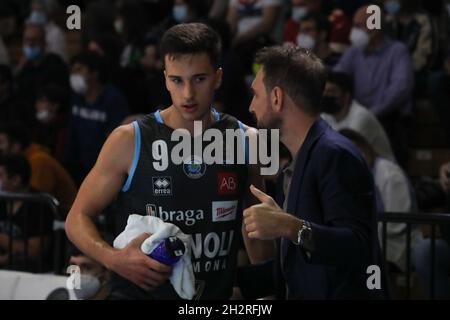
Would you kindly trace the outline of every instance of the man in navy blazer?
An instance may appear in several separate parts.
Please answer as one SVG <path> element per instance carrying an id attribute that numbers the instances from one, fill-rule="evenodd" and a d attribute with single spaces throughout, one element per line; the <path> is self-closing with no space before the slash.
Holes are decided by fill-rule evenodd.
<path id="1" fill-rule="evenodd" d="M 275 200 L 252 186 L 251 191 L 262 203 L 244 210 L 244 224 L 250 238 L 266 240 L 277 240 L 278 250 L 276 264 L 276 283 L 281 286 L 279 298 L 294 299 L 359 299 L 386 298 L 387 289 L 380 258 L 375 215 L 374 185 L 370 171 L 356 147 L 348 140 L 330 128 L 320 117 L 322 96 L 326 79 L 326 71 L 320 60 L 307 50 L 290 45 L 266 48 L 259 52 L 256 60 L 262 67 L 251 86 L 255 96 L 249 109 L 256 116 L 259 128 L 279 129 L 281 140 L 291 153 L 293 161 L 282 172 L 278 186 L 281 195 Z"/>

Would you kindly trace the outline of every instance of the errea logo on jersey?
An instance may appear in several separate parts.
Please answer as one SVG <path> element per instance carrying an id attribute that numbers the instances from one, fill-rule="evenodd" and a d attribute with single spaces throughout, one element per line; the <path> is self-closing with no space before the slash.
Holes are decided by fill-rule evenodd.
<path id="1" fill-rule="evenodd" d="M 153 195 L 156 196 L 171 196 L 172 194 L 172 181 L 171 177 L 152 177 L 153 189 Z"/>
<path id="2" fill-rule="evenodd" d="M 212 218 L 213 222 L 231 221 L 236 219 L 237 208 L 238 206 L 238 201 L 236 200 L 234 201 L 216 201 L 212 202 Z"/>

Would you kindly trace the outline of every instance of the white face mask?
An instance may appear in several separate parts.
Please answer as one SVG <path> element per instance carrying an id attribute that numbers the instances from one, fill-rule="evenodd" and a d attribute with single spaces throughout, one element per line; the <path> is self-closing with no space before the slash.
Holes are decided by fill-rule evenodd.
<path id="1" fill-rule="evenodd" d="M 353 46 L 360 48 L 364 48 L 368 45 L 370 41 L 370 37 L 368 33 L 364 30 L 360 28 L 353 27 L 350 34 L 350 40 Z"/>
<path id="2" fill-rule="evenodd" d="M 117 33 L 122 34 L 123 32 L 123 21 L 118 19 L 116 21 L 115 19 L 114 26 Z"/>
<path id="3" fill-rule="evenodd" d="M 36 113 L 36 119 L 41 122 L 45 123 L 49 121 L 51 118 L 51 113 L 47 110 L 43 110 Z"/>
<path id="4" fill-rule="evenodd" d="M 308 10 L 307 7 L 301 6 L 297 6 L 299 7 L 293 7 L 292 10 L 292 19 L 297 22 L 300 22 L 302 18 L 306 16 L 308 14 Z"/>
<path id="5" fill-rule="evenodd" d="M 315 39 L 309 35 L 305 34 L 299 33 L 296 40 L 298 45 L 299 46 L 309 50 L 313 50 L 315 47 L 315 43 L 316 45 Z"/>
<path id="6" fill-rule="evenodd" d="M 99 290 L 101 286 L 100 280 L 96 277 L 89 274 L 80 274 L 80 287 L 78 290 L 77 288 L 73 289 L 74 292 L 77 299 L 81 300 L 85 300 L 90 298 L 94 296 Z"/>
<path id="7" fill-rule="evenodd" d="M 70 77 L 70 81 L 71 87 L 75 93 L 82 95 L 84 95 L 85 94 L 87 90 L 87 86 L 86 81 L 83 76 L 82 76 L 78 74 L 72 74 Z"/>

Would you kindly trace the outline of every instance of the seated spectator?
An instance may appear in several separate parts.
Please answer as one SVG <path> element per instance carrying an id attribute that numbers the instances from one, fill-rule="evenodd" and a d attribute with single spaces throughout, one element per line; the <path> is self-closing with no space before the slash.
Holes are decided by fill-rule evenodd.
<path id="1" fill-rule="evenodd" d="M 221 86 L 216 91 L 214 98 L 214 107 L 218 110 L 234 116 L 247 125 L 254 125 L 254 119 L 248 109 L 251 102 L 251 96 L 249 88 L 246 84 L 245 79 L 246 74 L 243 66 L 241 58 L 231 47 L 231 33 L 229 25 L 224 21 L 215 20 L 209 19 L 206 23 L 218 33 L 222 42 L 222 51 L 220 65 L 223 71 Z"/>
<path id="2" fill-rule="evenodd" d="M 301 22 L 295 43 L 300 46 L 313 51 L 323 62 L 327 67 L 331 68 L 338 62 L 341 55 L 335 52 L 333 52 L 329 46 L 330 24 L 326 18 L 317 14 L 309 14 L 301 19 Z"/>
<path id="3" fill-rule="evenodd" d="M 38 88 L 51 83 L 55 83 L 69 89 L 69 78 L 68 67 L 59 56 L 46 51 L 45 30 L 42 25 L 27 23 L 23 35 L 23 49 L 24 59 L 19 67 L 18 80 L 18 87 L 20 96 L 33 105 L 35 101 L 35 96 Z"/>
<path id="4" fill-rule="evenodd" d="M 13 270 L 31 271 L 37 272 L 40 258 L 44 262 L 49 261 L 49 255 L 51 247 L 51 238 L 53 230 L 53 214 L 49 207 L 36 202 L 13 201 L 10 206 L 4 202 L 0 202 L 0 269 L 7 267 Z M 31 168 L 26 158 L 20 155 L 8 155 L 6 156 L 0 156 L 0 191 L 15 193 L 23 193 L 34 194 L 38 192 L 30 186 Z M 10 252 L 9 244 L 12 239 L 12 251 Z M 40 251 L 43 244 L 44 252 Z M 49 265 L 43 267 L 48 270 Z M 9 265 L 11 257 L 12 264 Z"/>
<path id="5" fill-rule="evenodd" d="M 379 199 L 385 212 L 398 213 L 413 213 L 417 212 L 417 203 L 411 186 L 407 177 L 401 168 L 392 161 L 379 157 L 370 144 L 366 141 L 364 137 L 358 133 L 349 129 L 344 129 L 339 132 L 353 142 L 360 150 L 373 174 L 375 184 Z M 387 261 L 390 263 L 389 268 L 391 272 L 406 271 L 406 238 L 407 226 L 403 223 L 387 223 Z M 421 237 L 420 231 L 417 227 L 413 227 L 411 235 L 411 248 L 414 249 Z M 382 245 L 382 225 L 380 222 L 379 227 L 379 240 Z"/>
<path id="6" fill-rule="evenodd" d="M 342 129 L 350 129 L 355 131 L 362 135 L 373 148 L 378 155 L 384 158 L 394 162 L 396 161 L 391 147 L 389 139 L 382 126 L 374 115 L 365 107 L 360 105 L 357 101 L 353 99 L 353 85 L 350 77 L 343 73 L 330 72 L 327 80 L 322 103 L 323 112 L 322 117 L 334 130 L 338 131 Z"/>
<path id="7" fill-rule="evenodd" d="M 164 32 L 173 26 L 180 23 L 186 23 L 193 22 L 197 21 L 207 14 L 205 10 L 206 8 L 202 0 L 175 0 L 169 13 L 166 18 L 151 28 L 147 35 L 147 39 L 149 37 L 157 40 L 158 43 Z"/>
<path id="8" fill-rule="evenodd" d="M 0 123 L 5 123 L 16 122 L 20 121 L 27 124 L 27 125 L 32 126 L 35 122 L 34 116 L 32 111 L 28 104 L 22 102 L 18 97 L 14 89 L 15 84 L 11 69 L 8 65 L 0 65 Z"/>
<path id="9" fill-rule="evenodd" d="M 437 229 L 435 242 L 434 279 L 434 289 L 433 294 L 435 299 L 450 299 L 450 228 L 448 224 L 440 224 Z M 422 213 L 438 213 L 449 212 L 449 206 L 447 202 L 448 194 L 447 173 L 444 181 L 440 180 L 447 189 L 443 189 L 436 181 L 422 181 L 417 185 L 416 190 L 419 208 Z M 431 269 L 432 241 L 429 235 L 424 234 L 424 238 L 417 245 L 413 253 L 413 257 L 420 284 L 425 294 L 431 294 Z M 450 163 L 441 167 L 441 174 L 448 172 L 450 167 Z"/>
<path id="10" fill-rule="evenodd" d="M 414 69 L 416 76 L 416 85 L 417 91 L 424 87 L 427 73 L 435 62 L 438 48 L 433 30 L 431 18 L 421 7 L 421 0 L 384 0 L 384 6 L 387 13 L 385 27 L 386 32 L 392 38 L 402 42 L 407 46 L 411 55 Z"/>
<path id="11" fill-rule="evenodd" d="M 90 286 L 89 291 L 81 289 L 79 290 L 75 290 L 75 294 L 79 299 L 88 300 L 104 300 L 109 294 L 110 289 L 109 284 L 110 275 L 109 270 L 98 262 L 87 256 L 77 249 L 74 245 L 70 245 L 70 252 L 69 265 L 79 266 L 81 275 L 85 277 L 84 282 L 89 282 Z"/>
<path id="12" fill-rule="evenodd" d="M 291 8 L 291 15 L 287 20 L 284 26 L 284 30 L 283 39 L 286 43 L 287 42 L 297 43 L 297 38 L 299 31 L 301 20 L 310 13 L 310 6 L 313 1 L 309 0 L 290 0 Z"/>
<path id="13" fill-rule="evenodd" d="M 60 212 L 63 219 L 68 212 L 75 198 L 77 191 L 76 186 L 71 177 L 58 161 L 53 158 L 45 148 L 37 144 L 31 143 L 28 133 L 26 128 L 20 125 L 14 124 L 9 124 L 0 128 L 0 154 L 13 155 L 24 155 L 30 164 L 31 168 L 31 176 L 30 185 L 37 190 L 41 192 L 47 193 L 55 197 L 60 202 Z"/>
<path id="14" fill-rule="evenodd" d="M 71 114 L 69 122 L 68 139 L 68 143 L 66 155 L 66 162 L 70 164 L 77 182 L 81 182 L 84 177 L 94 165 L 101 148 L 105 140 L 112 130 L 118 126 L 128 113 L 128 105 L 122 93 L 114 86 L 109 81 L 108 71 L 106 67 L 105 59 L 93 52 L 88 51 L 80 54 L 73 59 L 72 64 L 72 73 L 70 80 L 72 88 L 75 93 L 73 97 Z"/>
<path id="15" fill-rule="evenodd" d="M 27 20 L 27 22 L 37 24 L 42 26 L 45 28 L 46 36 L 45 35 L 47 52 L 56 54 L 62 58 L 65 62 L 68 59 L 66 47 L 66 37 L 64 32 L 54 21 L 55 15 L 58 8 L 58 3 L 54 0 L 31 0 L 31 11 L 30 15 Z"/>
<path id="16" fill-rule="evenodd" d="M 68 113 L 70 105 L 70 92 L 67 90 L 55 84 L 50 84 L 39 89 L 35 106 L 36 116 L 38 123 L 33 135 L 35 141 L 40 144 L 50 149 L 51 153 L 59 162 L 63 162 L 64 158 L 64 147 L 66 139 L 66 132 L 68 117 Z"/>
<path id="17" fill-rule="evenodd" d="M 429 94 L 431 104 L 436 110 L 442 126 L 446 131 L 447 145 L 450 145 L 450 126 L 448 125 L 450 120 L 450 52 L 450 45 L 442 67 L 440 71 L 436 71 L 430 75 L 428 84 Z"/>
<path id="18" fill-rule="evenodd" d="M 414 82 L 412 62 L 407 47 L 400 42 L 392 40 L 384 35 L 383 28 L 379 29 L 369 30 L 367 26 L 368 13 L 366 13 L 367 5 L 357 11 L 354 18 L 354 24 L 351 34 L 352 47 L 346 51 L 339 62 L 333 70 L 351 75 L 354 81 L 354 97 L 361 105 L 365 106 L 377 116 L 391 140 L 395 155 L 400 165 L 406 166 L 408 157 L 407 141 L 408 133 L 408 122 L 412 105 L 412 91 Z"/>
<path id="19" fill-rule="evenodd" d="M 242 58 L 244 67 L 247 71 L 247 73 L 251 73 L 251 66 L 253 61 L 253 57 L 256 51 L 262 47 L 273 43 L 276 36 L 273 32 L 278 19 L 282 3 L 282 0 L 230 0 L 228 9 L 227 20 L 231 28 L 231 32 L 233 36 L 232 41 L 232 46 Z"/>

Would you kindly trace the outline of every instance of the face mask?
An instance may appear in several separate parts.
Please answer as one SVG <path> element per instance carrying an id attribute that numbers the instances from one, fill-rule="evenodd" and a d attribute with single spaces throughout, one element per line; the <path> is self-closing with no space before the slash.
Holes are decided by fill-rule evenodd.
<path id="1" fill-rule="evenodd" d="M 306 7 L 302 6 L 297 6 L 299 7 L 293 7 L 292 10 L 292 19 L 297 22 L 300 22 L 302 18 L 306 16 L 308 14 L 308 10 Z"/>
<path id="2" fill-rule="evenodd" d="M 98 278 L 89 274 L 80 274 L 80 287 L 78 290 L 77 288 L 73 289 L 74 292 L 76 297 L 80 300 L 84 300 L 88 299 L 92 297 L 97 293 L 100 288 L 101 284 Z"/>
<path id="3" fill-rule="evenodd" d="M 299 46 L 309 50 L 313 50 L 315 46 L 315 39 L 312 37 L 306 34 L 299 34 L 297 37 L 297 43 Z"/>
<path id="4" fill-rule="evenodd" d="M 387 13 L 391 15 L 395 15 L 400 11 L 401 7 L 401 5 L 399 1 L 395 0 L 390 0 L 384 3 L 384 7 Z"/>
<path id="5" fill-rule="evenodd" d="M 70 81 L 71 87 L 75 93 L 82 95 L 84 95 L 85 94 L 87 90 L 87 86 L 86 81 L 83 76 L 82 76 L 78 74 L 72 74 L 70 77 Z"/>
<path id="6" fill-rule="evenodd" d="M 123 32 L 123 21 L 118 19 L 119 20 L 115 20 L 114 25 L 115 29 L 117 33 L 122 34 Z"/>
<path id="7" fill-rule="evenodd" d="M 369 44 L 370 40 L 369 34 L 365 31 L 359 28 L 353 27 L 355 28 L 352 28 L 350 36 L 350 40 L 353 46 L 360 48 L 364 48 Z"/>
<path id="8" fill-rule="evenodd" d="M 173 16 L 176 21 L 182 23 L 182 22 L 186 22 L 188 18 L 188 9 L 187 5 L 175 5 L 173 8 Z"/>
<path id="9" fill-rule="evenodd" d="M 23 46 L 23 52 L 27 60 L 32 61 L 33 61 L 39 58 L 42 54 L 42 49 L 38 47 Z"/>
<path id="10" fill-rule="evenodd" d="M 28 19 L 29 22 L 35 24 L 41 25 L 45 25 L 47 22 L 47 17 L 45 13 L 41 11 L 33 11 L 30 15 Z"/>
<path id="11" fill-rule="evenodd" d="M 36 119 L 41 122 L 44 123 L 48 122 L 51 118 L 51 113 L 47 110 L 43 110 L 36 113 Z"/>
<path id="12" fill-rule="evenodd" d="M 321 106 L 322 112 L 329 114 L 334 115 L 340 112 L 341 111 L 341 107 L 337 101 L 337 97 L 333 96 L 323 96 L 322 99 Z"/>

